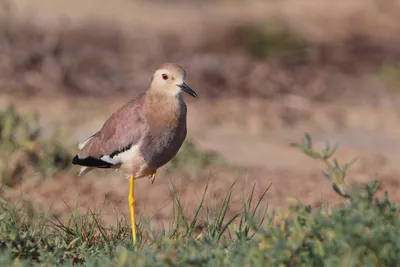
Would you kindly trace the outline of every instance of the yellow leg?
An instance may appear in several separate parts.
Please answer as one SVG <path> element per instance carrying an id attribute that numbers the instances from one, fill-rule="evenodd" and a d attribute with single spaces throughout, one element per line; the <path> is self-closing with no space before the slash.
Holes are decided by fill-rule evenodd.
<path id="1" fill-rule="evenodd" d="M 130 188 L 129 192 L 128 201 L 130 212 L 131 222 L 132 234 L 132 238 L 133 244 L 136 244 L 136 234 L 135 215 L 134 210 L 136 199 L 135 201 L 134 194 L 134 177 L 132 176 L 130 176 Z"/>
<path id="2" fill-rule="evenodd" d="M 154 183 L 156 176 L 156 171 L 154 171 L 150 176 L 149 178 L 152 180 L 152 185 Z"/>

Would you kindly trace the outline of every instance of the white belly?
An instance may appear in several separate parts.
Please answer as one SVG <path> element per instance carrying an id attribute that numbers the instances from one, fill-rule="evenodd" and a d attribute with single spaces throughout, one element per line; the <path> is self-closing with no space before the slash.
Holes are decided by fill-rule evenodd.
<path id="1" fill-rule="evenodd" d="M 117 169 L 122 172 L 126 175 L 129 176 L 133 175 L 136 178 L 140 178 L 151 174 L 151 170 L 148 169 L 148 166 L 141 154 L 139 148 L 140 144 L 138 144 L 133 146 L 129 149 L 117 155 L 112 158 L 108 155 L 101 158 L 102 160 L 110 163 L 115 165 L 113 168 Z"/>

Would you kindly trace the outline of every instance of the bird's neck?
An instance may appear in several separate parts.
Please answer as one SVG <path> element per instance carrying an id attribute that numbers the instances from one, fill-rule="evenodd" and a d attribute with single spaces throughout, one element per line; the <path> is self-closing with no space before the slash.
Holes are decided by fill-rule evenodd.
<path id="1" fill-rule="evenodd" d="M 159 90 L 148 90 L 146 94 L 147 102 L 152 105 L 155 106 L 166 106 L 172 108 L 180 108 L 180 107 L 182 103 L 184 104 L 182 95 L 180 94 L 173 95 L 168 92 L 166 92 Z"/>
<path id="2" fill-rule="evenodd" d="M 173 127 L 177 125 L 181 120 L 186 118 L 186 106 L 181 95 L 177 95 L 175 96 L 164 92 L 154 91 L 149 90 L 146 95 L 146 106 L 148 115 L 148 119 L 153 121 L 161 127 Z"/>

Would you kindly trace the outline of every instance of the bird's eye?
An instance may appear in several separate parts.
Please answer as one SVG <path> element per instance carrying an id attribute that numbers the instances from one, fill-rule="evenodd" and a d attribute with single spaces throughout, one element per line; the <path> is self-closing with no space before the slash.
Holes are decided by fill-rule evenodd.
<path id="1" fill-rule="evenodd" d="M 165 80 L 169 79 L 168 78 L 168 75 L 166 74 L 162 74 L 162 78 Z"/>

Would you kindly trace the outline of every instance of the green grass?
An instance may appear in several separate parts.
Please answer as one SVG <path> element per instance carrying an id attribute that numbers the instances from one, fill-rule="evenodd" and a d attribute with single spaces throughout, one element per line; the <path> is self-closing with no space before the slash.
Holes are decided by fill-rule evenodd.
<path id="1" fill-rule="evenodd" d="M 105 227 L 100 224 L 101 212 L 89 210 L 85 215 L 72 210 L 69 221 L 61 221 L 50 214 L 37 213 L 33 207 L 23 202 L 11 203 L 4 200 L 0 200 L 0 266 L 398 266 L 400 258 L 400 233 L 399 208 L 385 196 L 381 200 L 374 196 L 378 186 L 377 181 L 366 185 L 359 191 L 348 191 L 345 186 L 346 173 L 351 164 L 340 165 L 336 160 L 331 159 L 336 149 L 328 147 L 320 152 L 314 151 L 311 137 L 307 134 L 304 139 L 297 145 L 306 155 L 325 162 L 327 166 L 324 176 L 332 183 L 333 190 L 343 197 L 343 204 L 337 207 L 332 206 L 313 210 L 310 206 L 297 202 L 285 213 L 274 211 L 267 212 L 265 195 L 268 187 L 259 199 L 255 199 L 255 185 L 249 193 L 244 195 L 241 210 L 233 214 L 229 208 L 234 185 L 228 189 L 224 200 L 218 208 L 211 209 L 203 204 L 208 188 L 206 188 L 197 208 L 189 219 L 183 210 L 183 206 L 173 184 L 170 188 L 174 198 L 174 206 L 169 227 L 161 230 L 154 230 L 151 219 L 140 218 L 138 228 L 138 243 L 136 251 L 132 245 L 129 225 L 123 217 L 119 217 L 115 227 Z"/>

